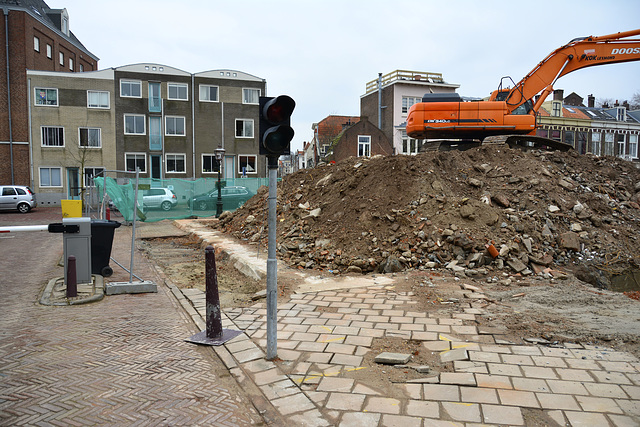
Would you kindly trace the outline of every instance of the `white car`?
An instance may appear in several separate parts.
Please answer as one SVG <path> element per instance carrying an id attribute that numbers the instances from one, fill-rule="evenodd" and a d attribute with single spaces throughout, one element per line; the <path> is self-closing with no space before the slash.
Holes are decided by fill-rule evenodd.
<path id="1" fill-rule="evenodd" d="M 16 210 L 21 213 L 28 213 L 29 211 L 37 206 L 35 193 L 28 186 L 8 185 L 0 185 L 0 210 Z"/>
<path id="2" fill-rule="evenodd" d="M 170 210 L 177 205 L 177 198 L 175 194 L 172 190 L 165 188 L 152 188 L 148 190 L 143 190 L 143 206 L 146 208 L 160 208 L 166 211 Z"/>

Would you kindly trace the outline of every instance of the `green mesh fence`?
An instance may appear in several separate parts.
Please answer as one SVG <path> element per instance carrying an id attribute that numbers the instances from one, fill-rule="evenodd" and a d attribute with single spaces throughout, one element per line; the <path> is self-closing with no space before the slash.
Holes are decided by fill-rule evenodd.
<path id="1" fill-rule="evenodd" d="M 160 221 L 166 219 L 178 219 L 196 216 L 203 217 L 216 215 L 218 200 L 218 180 L 213 178 L 203 178 L 195 180 L 169 179 L 160 180 L 147 178 L 140 178 L 138 183 L 137 220 L 149 222 Z M 127 178 L 95 177 L 95 181 L 101 200 L 102 194 L 107 194 L 111 207 L 117 209 L 125 221 L 133 221 L 135 188 L 135 178 Z M 268 178 L 228 178 L 221 181 L 221 188 L 220 193 L 223 211 L 232 211 L 241 206 L 257 192 L 259 187 L 263 185 L 268 185 Z M 103 184 L 106 191 L 103 193 Z"/>

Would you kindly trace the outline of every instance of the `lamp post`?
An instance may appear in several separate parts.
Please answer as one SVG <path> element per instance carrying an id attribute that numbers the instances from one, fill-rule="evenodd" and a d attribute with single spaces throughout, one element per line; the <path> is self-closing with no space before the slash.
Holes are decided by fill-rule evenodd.
<path id="1" fill-rule="evenodd" d="M 215 149 L 215 155 L 218 162 L 218 194 L 217 201 L 216 218 L 219 218 L 221 215 L 223 210 L 223 206 L 221 192 L 221 177 L 222 161 L 224 157 L 225 151 L 224 147 L 219 146 L 219 147 Z"/>

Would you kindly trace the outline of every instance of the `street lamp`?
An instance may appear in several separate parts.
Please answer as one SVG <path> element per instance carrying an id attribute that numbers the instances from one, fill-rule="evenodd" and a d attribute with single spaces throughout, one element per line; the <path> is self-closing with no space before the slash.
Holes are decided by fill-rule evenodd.
<path id="1" fill-rule="evenodd" d="M 223 206 L 221 192 L 221 177 L 222 161 L 224 157 L 225 151 L 224 147 L 219 146 L 215 151 L 215 155 L 218 162 L 218 192 L 217 203 L 216 218 L 219 218 L 221 215 L 223 210 Z"/>

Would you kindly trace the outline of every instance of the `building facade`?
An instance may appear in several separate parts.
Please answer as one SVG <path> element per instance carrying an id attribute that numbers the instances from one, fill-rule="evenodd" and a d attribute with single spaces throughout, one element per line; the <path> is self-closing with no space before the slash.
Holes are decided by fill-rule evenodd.
<path id="1" fill-rule="evenodd" d="M 414 155 L 418 153 L 422 141 L 408 138 L 405 128 L 408 110 L 414 103 L 421 102 L 424 93 L 454 92 L 460 85 L 446 83 L 440 73 L 421 72 L 397 70 L 385 75 L 380 74 L 378 79 L 368 82 L 366 86 L 366 93 L 360 97 L 360 115 L 368 117 L 370 121 L 378 126 L 392 143 L 394 150 L 394 154 L 403 154 Z"/>
<path id="2" fill-rule="evenodd" d="M 91 185 L 91 178 L 98 170 L 135 172 L 138 168 L 141 178 L 168 179 L 172 178 L 189 179 L 204 177 L 215 178 L 219 172 L 215 151 L 219 146 L 225 150 L 222 169 L 225 178 L 253 177 L 262 178 L 267 176 L 266 158 L 258 154 L 259 97 L 266 91 L 266 80 L 239 71 L 229 70 L 215 70 L 194 74 L 161 64 L 135 64 L 91 73 L 28 72 L 32 95 L 29 107 L 32 118 L 30 140 L 34 165 L 32 173 L 35 190 L 40 200 L 56 204 L 62 199 L 79 197 L 83 188 Z"/>
<path id="3" fill-rule="evenodd" d="M 372 123 L 364 116 L 360 121 L 348 127 L 340 134 L 332 148 L 329 158 L 334 161 L 340 161 L 350 157 L 369 157 L 377 155 L 389 156 L 393 155 L 393 147 L 382 130 Z"/>
<path id="4" fill-rule="evenodd" d="M 80 72 L 97 70 L 98 58 L 84 47 L 70 30 L 69 15 L 66 9 L 50 9 L 43 0 L 0 0 L 0 6 L 3 10 L 3 16 L 0 20 L 0 33 L 4 39 L 0 47 L 0 117 L 0 182 L 27 185 L 32 185 L 29 160 L 29 136 L 28 103 L 29 97 L 26 70 Z"/>

